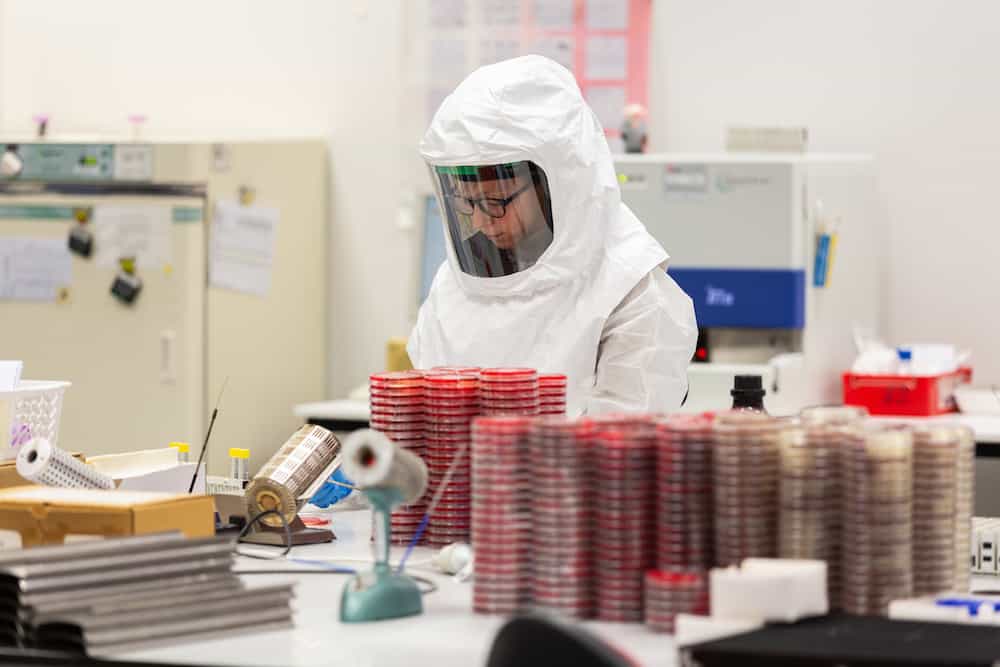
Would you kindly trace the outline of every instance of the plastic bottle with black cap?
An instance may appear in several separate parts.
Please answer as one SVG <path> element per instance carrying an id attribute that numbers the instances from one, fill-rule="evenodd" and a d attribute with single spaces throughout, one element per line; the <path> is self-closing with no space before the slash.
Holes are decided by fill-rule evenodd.
<path id="1" fill-rule="evenodd" d="M 766 413 L 763 403 L 763 399 L 766 393 L 762 381 L 762 377 L 758 375 L 736 375 L 734 379 L 734 386 L 730 393 L 733 399 L 732 409 L 737 410 L 751 410 Z"/>

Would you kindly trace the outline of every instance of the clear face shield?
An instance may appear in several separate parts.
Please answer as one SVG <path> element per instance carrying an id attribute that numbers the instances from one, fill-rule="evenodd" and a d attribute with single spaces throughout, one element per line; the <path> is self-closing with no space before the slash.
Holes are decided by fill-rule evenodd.
<path id="1" fill-rule="evenodd" d="M 529 160 L 488 166 L 430 166 L 431 176 L 447 228 L 447 235 L 463 272 L 476 277 L 494 277 L 510 275 L 525 270 L 535 264 L 553 240 L 553 224 L 548 180 L 542 169 Z"/>

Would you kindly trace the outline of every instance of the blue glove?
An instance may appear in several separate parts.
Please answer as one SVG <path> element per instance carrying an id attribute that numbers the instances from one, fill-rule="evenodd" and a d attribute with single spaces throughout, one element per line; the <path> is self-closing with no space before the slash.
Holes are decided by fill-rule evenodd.
<path id="1" fill-rule="evenodd" d="M 310 500 L 310 503 L 319 507 L 324 508 L 336 503 L 345 498 L 352 493 L 353 489 L 331 483 L 328 481 L 318 490 Z M 331 475 L 330 479 L 346 484 L 354 484 L 344 474 L 339 468 Z"/>

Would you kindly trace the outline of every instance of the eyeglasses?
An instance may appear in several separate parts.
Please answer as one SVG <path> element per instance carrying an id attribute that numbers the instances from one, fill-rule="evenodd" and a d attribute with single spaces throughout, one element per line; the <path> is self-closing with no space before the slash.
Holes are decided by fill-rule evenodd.
<path id="1" fill-rule="evenodd" d="M 476 207 L 489 216 L 495 218 L 501 218 L 505 216 L 507 206 L 522 193 L 534 185 L 529 183 L 505 198 L 469 198 L 459 195 L 453 194 L 449 196 L 454 210 L 459 214 L 472 215 Z"/>

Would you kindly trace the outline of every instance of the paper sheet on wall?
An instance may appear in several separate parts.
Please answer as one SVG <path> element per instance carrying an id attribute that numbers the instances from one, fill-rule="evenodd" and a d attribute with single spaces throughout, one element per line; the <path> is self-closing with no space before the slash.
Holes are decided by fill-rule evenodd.
<path id="1" fill-rule="evenodd" d="M 120 259 L 124 257 L 135 257 L 137 272 L 140 276 L 143 271 L 161 270 L 172 262 L 171 226 L 172 222 L 172 207 L 160 204 L 143 205 L 101 205 L 94 208 L 93 218 L 95 249 L 94 261 L 101 267 L 118 268 Z"/>
<path id="2" fill-rule="evenodd" d="M 428 56 L 429 68 L 429 76 L 432 81 L 447 84 L 453 87 L 464 78 L 467 73 L 466 62 L 466 42 L 462 39 L 432 39 L 429 43 L 429 52 Z"/>
<path id="3" fill-rule="evenodd" d="M 521 22 L 520 3 L 509 0 L 479 0 L 481 21 L 487 29 L 503 28 L 518 28 Z"/>
<path id="4" fill-rule="evenodd" d="M 220 201 L 216 204 L 211 230 L 209 273 L 210 285 L 265 297 L 270 289 L 277 227 L 280 215 L 278 209 L 258 206 L 245 207 L 233 202 Z"/>
<path id="5" fill-rule="evenodd" d="M 463 28 L 466 24 L 466 4 L 465 0 L 430 0 L 429 5 L 429 24 L 435 28 Z"/>
<path id="6" fill-rule="evenodd" d="M 427 91 L 426 105 L 427 119 L 428 125 L 443 101 L 453 90 L 451 87 L 436 86 L 437 87 L 430 87 Z"/>
<path id="7" fill-rule="evenodd" d="M 627 30 L 629 20 L 629 3 L 624 0 L 587 0 L 585 7 L 586 21 L 586 27 L 590 30 Z"/>
<path id="8" fill-rule="evenodd" d="M 598 80 L 606 79 L 621 80 L 627 77 L 627 43 L 625 37 L 589 37 L 586 41 L 585 75 L 587 79 Z"/>
<path id="9" fill-rule="evenodd" d="M 521 48 L 521 43 L 519 39 L 510 38 L 512 39 L 484 39 L 479 41 L 479 65 L 486 65 L 496 63 L 501 61 L 519 56 Z"/>
<path id="10" fill-rule="evenodd" d="M 558 30 L 571 31 L 574 27 L 574 0 L 535 0 L 533 4 L 535 23 L 540 28 L 548 30 Z"/>
<path id="11" fill-rule="evenodd" d="M 530 50 L 531 53 L 547 57 L 559 63 L 571 71 L 574 71 L 574 41 L 572 37 L 566 36 L 549 36 L 538 38 L 534 41 Z"/>
<path id="12" fill-rule="evenodd" d="M 0 360 L 0 391 L 12 391 L 19 383 L 23 369 L 23 361 L 19 360 Z"/>
<path id="13" fill-rule="evenodd" d="M 626 102 L 626 94 L 623 86 L 592 86 L 587 89 L 585 97 L 587 102 L 591 107 L 605 129 L 618 129 L 622 126 L 624 118 L 624 109 Z"/>
<path id="14" fill-rule="evenodd" d="M 0 300 L 56 302 L 71 282 L 72 265 L 70 252 L 65 239 L 46 239 L 8 237 L 0 239 Z"/>

